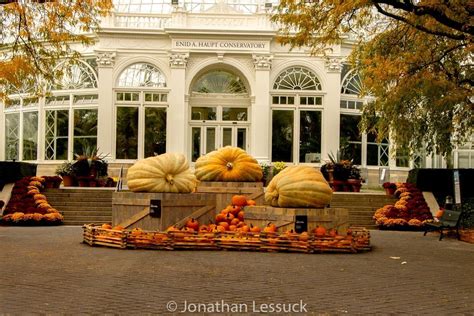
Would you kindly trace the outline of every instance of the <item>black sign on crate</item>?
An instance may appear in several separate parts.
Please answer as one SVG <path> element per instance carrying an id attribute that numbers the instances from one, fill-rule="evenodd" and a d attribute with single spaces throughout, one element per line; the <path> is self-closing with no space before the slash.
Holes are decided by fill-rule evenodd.
<path id="1" fill-rule="evenodd" d="M 161 208 L 161 200 L 150 200 L 150 216 L 155 217 L 161 218 L 161 213 L 162 209 Z"/>
<path id="2" fill-rule="evenodd" d="M 297 233 L 301 233 L 307 231 L 308 218 L 307 215 L 296 215 L 295 218 L 295 232 Z"/>

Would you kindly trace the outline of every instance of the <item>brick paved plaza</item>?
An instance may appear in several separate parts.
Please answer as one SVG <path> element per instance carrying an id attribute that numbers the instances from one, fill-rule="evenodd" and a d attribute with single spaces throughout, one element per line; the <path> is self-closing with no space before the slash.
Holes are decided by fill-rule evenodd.
<path id="1" fill-rule="evenodd" d="M 474 245 L 449 239 L 438 242 L 436 234 L 423 237 L 421 232 L 402 232 L 372 231 L 373 252 L 358 254 L 326 254 L 322 255 L 234 252 L 122 250 L 103 248 L 93 248 L 81 243 L 81 227 L 0 227 L 0 314 L 48 313 L 143 314 L 165 314 L 170 301 L 176 302 L 177 311 L 183 310 L 186 302 L 188 311 L 200 310 L 231 312 L 233 307 L 251 313 L 264 312 L 266 304 L 281 304 L 296 311 L 301 310 L 311 314 L 359 314 L 376 313 L 449 315 L 474 313 Z"/>

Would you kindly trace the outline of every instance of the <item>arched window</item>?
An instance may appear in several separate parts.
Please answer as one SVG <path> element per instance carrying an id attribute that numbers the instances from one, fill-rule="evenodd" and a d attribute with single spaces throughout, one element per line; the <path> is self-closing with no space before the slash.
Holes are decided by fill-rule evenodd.
<path id="1" fill-rule="evenodd" d="M 168 105 L 167 100 L 166 80 L 164 74 L 154 65 L 147 63 L 136 63 L 131 65 L 121 72 L 117 80 L 117 86 L 115 90 L 116 120 L 115 149 L 115 158 L 131 160 L 152 156 L 166 152 L 166 110 Z"/>
<path id="2" fill-rule="evenodd" d="M 273 89 L 278 90 L 321 90 L 321 84 L 315 73 L 308 69 L 303 67 L 293 67 L 284 71 L 278 76 L 273 85 Z"/>
<path id="3" fill-rule="evenodd" d="M 64 69 L 62 78 L 58 83 L 52 90 L 69 90 L 90 89 L 97 88 L 97 78 L 96 74 L 90 65 L 86 63 L 82 62 L 78 62 Z"/>
<path id="4" fill-rule="evenodd" d="M 278 75 L 273 84 L 272 99 L 272 161 L 279 161 L 299 163 L 319 163 L 321 158 L 321 127 L 322 119 L 323 97 L 321 93 L 322 86 L 316 74 L 311 70 L 304 67 L 297 66 L 286 69 Z"/>
<path id="5" fill-rule="evenodd" d="M 343 79 L 341 86 L 341 93 L 344 94 L 356 95 L 360 95 L 362 91 L 362 83 L 358 72 L 354 69 L 350 71 L 349 71 Z"/>
<path id="6" fill-rule="evenodd" d="M 235 94 L 248 93 L 245 85 L 239 77 L 227 71 L 221 70 L 215 70 L 205 74 L 199 78 L 193 86 L 192 91 L 200 93 L 222 93 Z"/>
<path id="7" fill-rule="evenodd" d="M 166 87 L 166 82 L 165 77 L 161 71 L 156 67 L 150 64 L 146 63 L 137 63 L 130 66 L 123 70 L 118 79 L 117 86 L 120 87 L 151 87 L 162 88 Z"/>

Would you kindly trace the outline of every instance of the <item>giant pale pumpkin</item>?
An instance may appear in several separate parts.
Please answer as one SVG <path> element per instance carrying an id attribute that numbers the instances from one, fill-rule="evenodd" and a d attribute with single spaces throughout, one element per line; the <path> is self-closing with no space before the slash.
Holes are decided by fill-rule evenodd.
<path id="1" fill-rule="evenodd" d="M 313 167 L 305 166 L 291 166 L 286 168 L 275 176 L 268 185 L 265 195 L 265 199 L 268 204 L 277 207 L 303 207 L 314 208 L 323 207 L 331 201 L 332 195 L 332 191 L 321 172 Z"/>
<path id="2" fill-rule="evenodd" d="M 262 179 L 263 175 L 261 167 L 255 159 L 240 148 L 236 147 L 226 146 L 226 147 L 213 151 L 197 159 L 195 166 L 195 173 L 197 178 L 202 181 L 229 181 L 256 182 Z"/>
<path id="3" fill-rule="evenodd" d="M 127 183 L 130 190 L 134 192 L 161 192 L 184 193 L 189 193 L 194 191 L 197 184 L 196 177 L 189 168 L 189 165 L 184 155 L 175 153 L 166 153 L 161 155 L 140 160 L 136 162 L 133 166 L 128 169 L 127 178 Z"/>

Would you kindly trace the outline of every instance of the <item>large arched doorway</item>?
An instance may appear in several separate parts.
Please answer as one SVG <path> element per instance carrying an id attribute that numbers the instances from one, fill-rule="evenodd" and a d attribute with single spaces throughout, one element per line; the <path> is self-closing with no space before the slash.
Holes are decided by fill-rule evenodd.
<path id="1" fill-rule="evenodd" d="M 190 147 L 192 161 L 196 161 L 198 157 L 218 148 L 230 145 L 242 148 L 247 151 L 249 149 L 250 105 L 249 89 L 245 80 L 234 72 L 227 69 L 212 69 L 202 72 L 197 76 L 191 85 L 189 102 L 190 108 L 190 114 L 189 121 L 191 138 Z"/>

